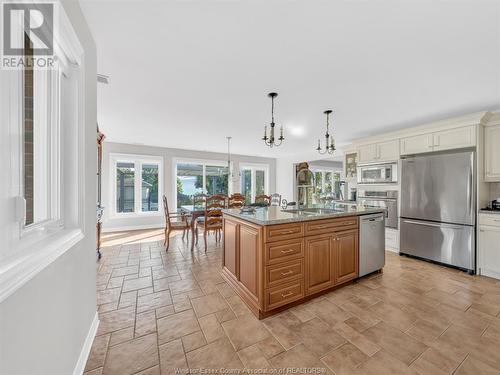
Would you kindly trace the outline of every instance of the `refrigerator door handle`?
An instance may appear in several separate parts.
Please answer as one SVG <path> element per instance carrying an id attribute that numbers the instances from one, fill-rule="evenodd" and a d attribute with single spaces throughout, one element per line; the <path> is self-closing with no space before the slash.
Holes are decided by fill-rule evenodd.
<path id="1" fill-rule="evenodd" d="M 467 191 L 468 197 L 468 212 L 470 216 L 471 214 L 473 203 L 472 204 L 473 195 L 473 171 L 472 166 L 469 172 L 469 181 L 467 189 L 469 190 Z M 473 165 L 472 163 L 471 166 Z"/>
<path id="2" fill-rule="evenodd" d="M 442 223 L 443 224 L 434 223 L 424 222 L 409 220 L 404 220 L 403 219 L 404 223 L 418 225 L 432 227 L 436 227 L 441 228 L 441 227 L 445 228 L 456 229 L 462 229 L 463 227 L 464 226 L 460 226 Z"/>

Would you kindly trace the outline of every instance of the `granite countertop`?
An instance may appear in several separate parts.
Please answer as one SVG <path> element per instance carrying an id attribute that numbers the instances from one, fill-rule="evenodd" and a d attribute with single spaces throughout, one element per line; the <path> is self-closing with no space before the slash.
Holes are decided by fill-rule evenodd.
<path id="1" fill-rule="evenodd" d="M 483 214 L 487 214 L 500 215 L 500 210 L 492 210 L 480 209 L 480 211 L 479 212 Z"/>
<path id="2" fill-rule="evenodd" d="M 317 220 L 321 219 L 364 215 L 384 212 L 385 210 L 381 208 L 369 207 L 356 204 L 336 203 L 334 204 L 309 207 L 293 212 L 294 208 L 290 207 L 285 211 L 280 207 L 272 207 L 256 208 L 254 213 L 242 213 L 240 209 L 224 209 L 222 213 L 260 225 L 269 225 Z M 319 210 L 318 212 L 308 211 L 308 209 Z"/>

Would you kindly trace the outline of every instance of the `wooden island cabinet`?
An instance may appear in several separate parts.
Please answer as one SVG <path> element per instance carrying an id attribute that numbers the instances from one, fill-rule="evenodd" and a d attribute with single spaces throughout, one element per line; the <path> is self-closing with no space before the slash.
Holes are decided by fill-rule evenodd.
<path id="1" fill-rule="evenodd" d="M 246 303 L 254 314 L 261 319 L 285 308 L 290 304 L 296 304 L 317 294 L 349 282 L 358 277 L 358 217 L 354 216 L 295 222 L 282 224 L 260 225 L 241 218 L 224 213 L 224 246 L 222 275 Z"/>

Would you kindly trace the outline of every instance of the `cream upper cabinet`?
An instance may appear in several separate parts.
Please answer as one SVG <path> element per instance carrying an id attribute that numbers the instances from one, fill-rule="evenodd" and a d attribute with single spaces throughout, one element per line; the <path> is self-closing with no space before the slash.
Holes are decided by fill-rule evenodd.
<path id="1" fill-rule="evenodd" d="M 469 126 L 467 127 L 455 128 L 431 133 L 406 137 L 401 139 L 401 154 L 405 155 L 423 153 L 427 152 L 472 147 L 476 145 L 476 126 Z"/>
<path id="2" fill-rule="evenodd" d="M 396 140 L 389 141 L 359 146 L 358 151 L 358 155 L 359 163 L 381 162 L 399 160 L 399 142 L 400 141 Z"/>
<path id="3" fill-rule="evenodd" d="M 499 125 L 487 126 L 485 129 L 485 177 L 486 181 L 500 181 L 500 123 Z"/>
<path id="4" fill-rule="evenodd" d="M 424 135 L 419 135 L 403 138 L 402 138 L 400 142 L 401 146 L 401 154 L 405 155 L 410 154 L 415 154 L 420 153 L 429 152 L 433 150 L 433 134 L 422 134 Z"/>
<path id="5" fill-rule="evenodd" d="M 398 160 L 400 156 L 399 147 L 399 140 L 395 139 L 397 140 L 393 140 L 377 144 L 377 160 L 382 161 L 391 161 Z"/>
<path id="6" fill-rule="evenodd" d="M 359 147 L 358 152 L 358 163 L 367 163 L 371 162 L 376 161 L 377 157 L 377 149 L 376 144 L 371 144 L 369 145 L 364 145 Z"/>
<path id="7" fill-rule="evenodd" d="M 435 151 L 453 149 L 457 148 L 472 147 L 476 145 L 476 129 L 473 125 L 468 127 L 458 128 L 437 132 L 433 134 L 433 150 Z"/>

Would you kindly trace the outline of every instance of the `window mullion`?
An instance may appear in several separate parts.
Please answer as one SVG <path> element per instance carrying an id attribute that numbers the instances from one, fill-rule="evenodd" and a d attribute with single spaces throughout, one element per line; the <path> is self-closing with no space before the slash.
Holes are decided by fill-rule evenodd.
<path id="1" fill-rule="evenodd" d="M 142 208 L 141 206 L 142 182 L 142 163 L 138 161 L 135 161 L 135 190 L 134 188 L 135 211 L 136 213 L 140 213 Z"/>

